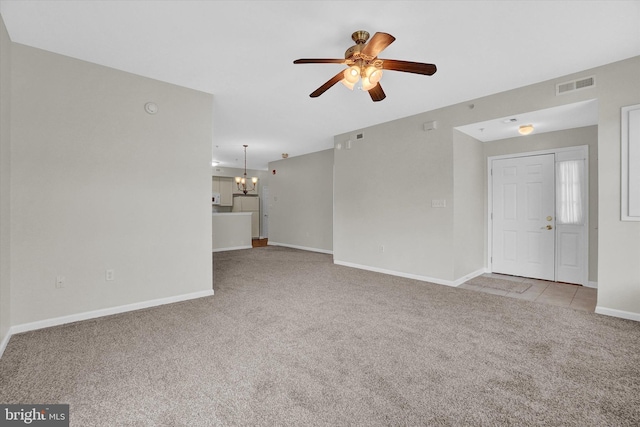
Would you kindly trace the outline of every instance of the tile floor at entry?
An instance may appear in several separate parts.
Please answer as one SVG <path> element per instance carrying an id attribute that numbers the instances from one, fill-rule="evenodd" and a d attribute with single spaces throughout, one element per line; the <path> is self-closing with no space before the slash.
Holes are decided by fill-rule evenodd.
<path id="1" fill-rule="evenodd" d="M 498 295 L 572 308 L 578 310 L 594 312 L 595 310 L 597 298 L 597 289 L 564 283 L 552 282 L 542 280 L 490 273 L 484 276 L 516 281 L 520 281 L 531 284 L 531 287 L 522 293 L 513 292 L 485 287 L 472 286 L 465 283 L 459 286 L 461 288 Z"/>

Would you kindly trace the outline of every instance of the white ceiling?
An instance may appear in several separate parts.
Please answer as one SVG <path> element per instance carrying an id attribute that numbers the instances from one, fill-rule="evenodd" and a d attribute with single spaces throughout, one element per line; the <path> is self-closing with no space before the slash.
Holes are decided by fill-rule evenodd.
<path id="1" fill-rule="evenodd" d="M 575 128 L 596 125 L 598 120 L 598 104 L 596 99 L 576 103 L 504 117 L 457 127 L 455 128 L 483 142 L 523 136 L 519 134 L 519 126 L 530 124 L 534 126 L 534 130 L 530 135 Z"/>
<path id="2" fill-rule="evenodd" d="M 553 78 L 635 56 L 640 54 L 640 1 L 632 1 L 322 1 L 54 1 L 0 0 L 0 9 L 12 41 L 214 94 L 213 159 L 228 167 L 243 167 L 243 144 L 249 144 L 247 166 L 251 169 L 267 169 L 267 162 L 280 159 L 285 151 L 291 157 L 333 147 L 334 135 Z M 435 63 L 439 70 L 433 77 L 387 71 L 381 81 L 388 98 L 373 104 L 368 94 L 336 85 L 316 100 L 307 96 L 341 69 L 338 64 L 292 65 L 293 59 L 318 57 L 341 58 L 351 43 L 352 31 L 388 32 L 397 38 L 380 56 L 386 58 Z"/>

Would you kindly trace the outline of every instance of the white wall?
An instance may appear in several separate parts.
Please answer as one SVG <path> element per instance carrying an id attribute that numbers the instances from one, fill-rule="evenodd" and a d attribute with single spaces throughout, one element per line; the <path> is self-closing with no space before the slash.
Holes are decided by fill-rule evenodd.
<path id="1" fill-rule="evenodd" d="M 212 290 L 210 197 L 211 187 L 212 96 L 202 93 L 21 45 L 12 44 L 11 185 L 11 324 L 17 325 L 114 307 Z M 156 115 L 147 114 L 143 107 L 147 101 L 156 102 L 160 109 Z M 105 281 L 105 269 L 115 270 L 115 281 Z M 64 289 L 55 287 L 56 276 L 65 276 Z"/>
<path id="2" fill-rule="evenodd" d="M 487 219 L 486 199 L 485 192 L 486 168 L 483 153 L 483 143 L 454 129 L 453 141 L 454 171 L 453 217 L 454 227 L 453 233 L 454 245 L 453 251 L 454 257 L 454 278 L 461 278 L 467 275 L 473 275 L 483 268 L 485 261 L 485 235 L 484 231 Z"/>
<path id="3" fill-rule="evenodd" d="M 431 115 L 440 116 L 439 112 L 435 111 L 390 122 L 335 137 L 336 144 L 351 140 L 351 149 L 336 150 L 334 172 L 334 260 L 338 263 L 418 276 L 447 280 L 453 279 L 453 206 L 452 133 L 443 122 L 436 130 L 425 132 L 422 123 L 431 120 Z M 432 199 L 446 200 L 447 208 L 431 208 Z M 362 139 L 355 138 L 358 133 L 364 134 Z"/>
<path id="4" fill-rule="evenodd" d="M 336 143 L 352 139 L 352 149 L 336 151 L 334 177 L 335 183 L 334 259 L 338 262 L 452 283 L 464 272 L 487 266 L 476 261 L 461 266 L 455 252 L 461 233 L 456 237 L 453 230 L 463 230 L 459 221 L 466 221 L 463 216 L 455 217 L 456 203 L 464 202 L 456 185 L 454 195 L 454 166 L 461 157 L 461 151 L 454 152 L 454 128 L 463 125 L 593 99 L 598 99 L 599 115 L 597 131 L 598 227 L 597 273 L 599 311 L 640 319 L 640 231 L 640 223 L 620 222 L 620 107 L 640 103 L 640 56 L 623 61 L 524 87 L 336 136 Z M 562 82 L 595 74 L 596 87 L 556 96 L 555 85 Z M 444 210 L 430 208 L 431 199 L 453 200 Z M 423 132 L 423 122 L 438 120 L 438 130 Z M 355 141 L 355 133 L 364 133 L 363 140 Z M 543 146 L 533 143 L 531 152 Z M 472 157 L 463 161 L 473 163 Z"/>
<path id="5" fill-rule="evenodd" d="M 10 325 L 10 283 L 11 279 L 10 250 L 11 239 L 10 232 L 10 178 L 11 174 L 10 151 L 10 127 L 11 63 L 11 42 L 3 21 L 0 15 L 0 355 L 3 350 L 3 344 L 8 336 Z"/>
<path id="6" fill-rule="evenodd" d="M 212 218 L 212 239 L 213 243 L 212 248 L 212 252 L 252 248 L 252 212 L 234 212 L 232 213 L 213 213 Z"/>
<path id="7" fill-rule="evenodd" d="M 598 79 L 599 113 L 598 138 L 598 179 L 599 201 L 598 214 L 599 218 L 598 281 L 598 312 L 624 316 L 630 313 L 635 314 L 635 319 L 640 321 L 640 252 L 640 222 L 621 222 L 621 165 L 620 161 L 621 149 L 621 135 L 620 108 L 626 106 L 640 103 L 640 56 L 610 66 L 596 69 Z"/>
<path id="8" fill-rule="evenodd" d="M 332 176 L 334 153 L 332 149 L 281 160 L 269 163 L 269 170 L 276 170 L 276 174 L 269 177 L 269 186 L 270 196 L 267 202 L 269 206 L 269 244 L 274 244 L 307 249 L 322 252 L 331 252 L 333 245 L 333 180 Z"/>

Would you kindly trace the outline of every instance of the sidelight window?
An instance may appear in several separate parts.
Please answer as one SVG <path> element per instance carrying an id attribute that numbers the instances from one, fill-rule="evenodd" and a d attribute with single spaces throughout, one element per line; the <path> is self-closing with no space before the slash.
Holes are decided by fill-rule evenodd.
<path id="1" fill-rule="evenodd" d="M 569 160 L 556 163 L 556 168 L 557 174 L 556 179 L 557 190 L 556 188 L 557 223 L 568 225 L 584 225 L 584 219 L 583 187 L 584 175 L 584 160 Z"/>

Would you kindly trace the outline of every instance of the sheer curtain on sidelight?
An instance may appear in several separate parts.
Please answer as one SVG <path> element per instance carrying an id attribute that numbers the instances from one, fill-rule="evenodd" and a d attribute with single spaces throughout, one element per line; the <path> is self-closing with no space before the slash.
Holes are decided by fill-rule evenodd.
<path id="1" fill-rule="evenodd" d="M 557 223 L 567 225 L 584 225 L 584 219 L 583 188 L 584 160 L 568 160 L 557 163 L 556 189 Z"/>

